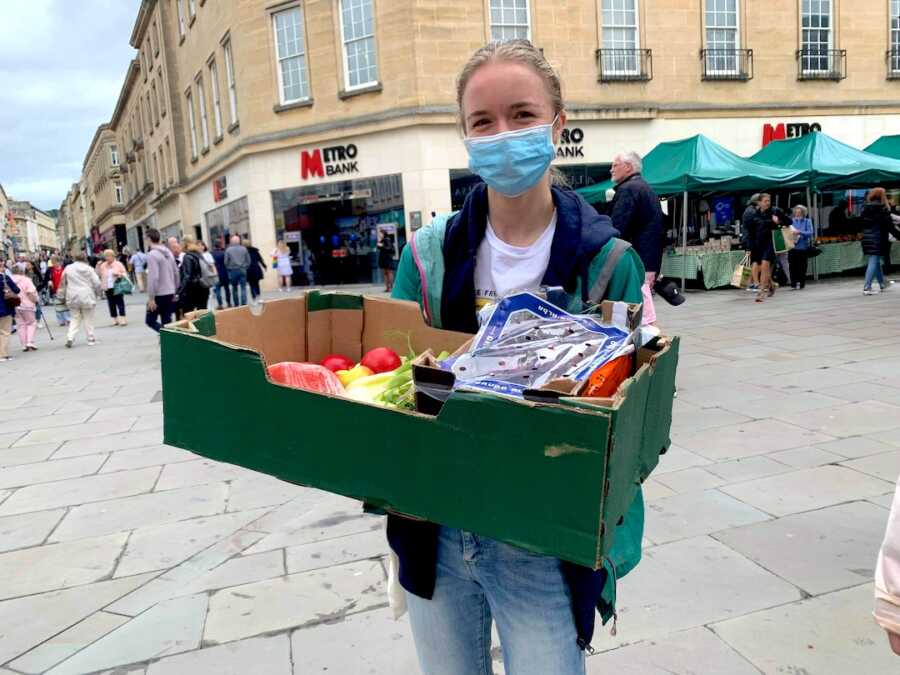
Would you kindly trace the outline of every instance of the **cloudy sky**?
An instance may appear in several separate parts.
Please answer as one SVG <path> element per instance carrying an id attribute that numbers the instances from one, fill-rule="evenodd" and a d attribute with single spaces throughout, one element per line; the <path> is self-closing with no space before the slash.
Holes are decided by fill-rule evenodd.
<path id="1" fill-rule="evenodd" d="M 43 210 L 57 208 L 73 182 L 77 181 L 88 146 L 98 125 L 109 120 L 115 106 L 128 64 L 135 54 L 128 41 L 141 0 L 0 0 L 0 89 L 3 99 L 0 109 L 0 182 L 10 197 L 30 201 Z"/>

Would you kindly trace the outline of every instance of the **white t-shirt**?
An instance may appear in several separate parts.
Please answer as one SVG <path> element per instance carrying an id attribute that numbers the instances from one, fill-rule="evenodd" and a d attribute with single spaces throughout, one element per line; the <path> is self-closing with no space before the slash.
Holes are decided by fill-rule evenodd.
<path id="1" fill-rule="evenodd" d="M 115 279 L 113 271 L 110 269 L 107 273 L 107 289 L 113 289 L 115 284 Z"/>
<path id="2" fill-rule="evenodd" d="M 475 285 L 476 310 L 480 311 L 484 306 L 513 291 L 534 290 L 539 288 L 549 262 L 557 221 L 557 215 L 555 210 L 546 229 L 534 243 L 527 247 L 511 246 L 499 238 L 488 219 L 485 237 L 477 251 L 474 277 Z"/>

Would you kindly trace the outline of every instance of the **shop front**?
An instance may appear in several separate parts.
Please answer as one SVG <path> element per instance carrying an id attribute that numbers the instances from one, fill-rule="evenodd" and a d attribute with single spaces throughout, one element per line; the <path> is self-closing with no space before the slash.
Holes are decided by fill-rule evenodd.
<path id="1" fill-rule="evenodd" d="M 276 241 L 284 241 L 291 250 L 294 285 L 372 283 L 380 281 L 378 243 L 385 240 L 392 249 L 395 265 L 406 239 L 402 178 L 401 173 L 271 191 Z"/>
<path id="2" fill-rule="evenodd" d="M 157 213 L 152 213 L 128 227 L 126 233 L 127 245 L 130 251 L 134 252 L 140 250 L 147 251 L 149 247 L 149 243 L 147 239 L 147 234 L 148 230 L 157 228 Z"/>

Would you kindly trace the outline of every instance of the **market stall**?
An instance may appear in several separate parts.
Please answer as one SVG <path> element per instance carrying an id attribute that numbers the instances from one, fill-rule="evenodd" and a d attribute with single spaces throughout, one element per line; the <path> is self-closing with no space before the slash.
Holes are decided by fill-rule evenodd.
<path id="1" fill-rule="evenodd" d="M 864 149 L 864 151 L 873 154 L 900 160 L 900 135 L 887 135 L 881 137 Z"/>

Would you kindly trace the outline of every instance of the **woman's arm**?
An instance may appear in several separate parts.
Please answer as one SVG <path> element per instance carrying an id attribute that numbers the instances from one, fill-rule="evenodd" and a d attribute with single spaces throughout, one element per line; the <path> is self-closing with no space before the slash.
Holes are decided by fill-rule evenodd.
<path id="1" fill-rule="evenodd" d="M 391 295 L 395 299 L 408 300 L 417 302 L 421 305 L 422 296 L 421 289 L 421 280 L 412 255 L 412 245 L 407 245 L 402 251 L 399 262 Z"/>

